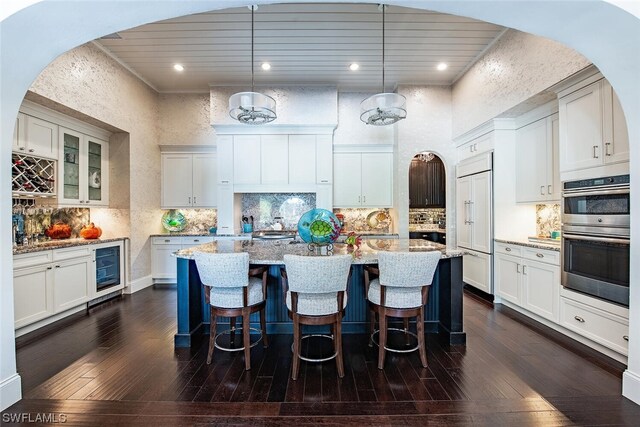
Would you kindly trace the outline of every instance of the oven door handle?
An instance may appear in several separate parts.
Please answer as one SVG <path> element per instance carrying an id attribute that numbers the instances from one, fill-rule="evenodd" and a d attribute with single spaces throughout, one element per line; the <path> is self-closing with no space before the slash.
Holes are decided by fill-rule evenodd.
<path id="1" fill-rule="evenodd" d="M 605 189 L 601 190 L 579 191 L 566 191 L 562 194 L 565 198 L 585 196 L 597 196 L 606 195 L 625 194 L 629 194 L 631 189 L 627 188 L 610 189 L 606 190 Z"/>
<path id="2" fill-rule="evenodd" d="M 588 236 L 572 234 L 564 232 L 563 234 L 563 238 L 577 240 L 590 241 L 594 241 L 608 243 L 630 243 L 630 239 L 622 238 L 616 238 L 600 237 Z"/>

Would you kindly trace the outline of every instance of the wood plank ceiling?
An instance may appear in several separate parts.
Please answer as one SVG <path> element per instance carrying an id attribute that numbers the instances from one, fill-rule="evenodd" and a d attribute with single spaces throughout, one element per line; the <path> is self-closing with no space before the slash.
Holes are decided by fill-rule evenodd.
<path id="1" fill-rule="evenodd" d="M 256 86 L 294 84 L 306 85 L 325 84 L 335 85 L 341 90 L 379 91 L 381 87 L 382 13 L 375 4 L 277 4 L 260 6 L 255 13 L 255 72 Z M 251 11 L 245 7 L 181 17 L 145 25 L 118 33 L 122 39 L 102 39 L 95 41 L 160 92 L 207 92 L 210 85 L 250 86 L 251 38 Z M 401 7 L 389 6 L 386 11 L 386 90 L 391 90 L 398 84 L 450 85 L 490 45 L 503 33 L 504 27 L 457 16 Z M 172 68 L 175 63 L 181 63 L 185 69 L 180 74 Z M 449 64 L 446 71 L 438 71 L 435 67 L 442 62 Z M 262 70 L 260 64 L 268 61 L 272 67 L 269 71 Z M 348 70 L 351 63 L 358 63 L 360 67 L 356 72 Z"/>

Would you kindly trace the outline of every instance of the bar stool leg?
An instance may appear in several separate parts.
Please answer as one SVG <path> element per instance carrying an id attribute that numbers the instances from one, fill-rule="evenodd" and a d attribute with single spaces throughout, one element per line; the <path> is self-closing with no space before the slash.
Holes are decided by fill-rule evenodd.
<path id="1" fill-rule="evenodd" d="M 217 317 L 214 311 L 213 307 L 210 306 L 210 328 L 209 345 L 207 359 L 207 364 L 211 364 L 215 345 L 214 346 L 216 331 L 216 327 Z"/>
<path id="2" fill-rule="evenodd" d="M 242 313 L 243 331 L 243 341 L 245 361 L 245 370 L 251 370 L 250 353 L 251 349 L 250 336 L 250 318 L 249 320 L 250 315 L 250 311 L 248 308 L 244 308 Z"/>
<path id="3" fill-rule="evenodd" d="M 300 327 L 297 314 L 293 314 L 293 331 L 294 335 L 293 340 L 293 353 L 292 379 L 297 380 L 299 370 L 300 362 L 300 331 Z"/>
<path id="4" fill-rule="evenodd" d="M 369 315 L 370 319 L 369 328 L 370 337 L 372 337 L 375 331 L 375 323 L 376 311 L 371 307 L 370 306 Z M 373 343 L 371 339 L 370 338 L 368 345 L 369 347 L 373 347 Z"/>
<path id="5" fill-rule="evenodd" d="M 409 319 L 410 318 L 407 317 L 403 318 L 405 337 L 405 345 L 408 346 L 410 345 L 410 335 L 407 333 L 409 329 Z"/>
<path id="6" fill-rule="evenodd" d="M 344 377 L 344 365 L 342 347 L 342 338 L 341 319 L 338 319 L 335 325 L 334 332 L 335 330 L 334 341 L 336 356 L 336 362 L 338 374 L 339 377 L 342 378 Z"/>
<path id="7" fill-rule="evenodd" d="M 426 349 L 424 329 L 424 309 L 422 306 L 417 317 L 416 316 L 417 330 L 418 340 L 419 352 L 422 365 L 425 369 L 427 366 Z"/>
<path id="8" fill-rule="evenodd" d="M 231 317 L 229 318 L 230 324 L 230 338 L 229 336 L 230 341 L 230 345 L 232 348 L 235 342 L 236 320 L 236 317 Z"/>
<path id="9" fill-rule="evenodd" d="M 262 331 L 263 347 L 266 348 L 268 347 L 268 340 L 266 326 L 266 316 L 265 314 L 266 308 L 263 307 L 260 311 L 260 322 Z"/>
<path id="10" fill-rule="evenodd" d="M 379 338 L 378 365 L 378 369 L 383 369 L 385 360 L 387 339 L 387 321 L 386 310 L 381 307 L 378 314 L 379 320 Z"/>

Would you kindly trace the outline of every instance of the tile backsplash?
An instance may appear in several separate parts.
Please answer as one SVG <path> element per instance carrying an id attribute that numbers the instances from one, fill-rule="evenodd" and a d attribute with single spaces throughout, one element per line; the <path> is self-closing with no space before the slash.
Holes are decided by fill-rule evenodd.
<path id="1" fill-rule="evenodd" d="M 560 231 L 561 227 L 561 210 L 559 204 L 538 204 L 536 207 L 536 232 L 538 237 L 549 237 L 552 231 Z"/>
<path id="2" fill-rule="evenodd" d="M 343 231 L 363 232 L 367 231 L 383 233 L 391 233 L 393 228 L 389 209 L 355 208 L 347 208 L 343 209 L 333 209 L 334 214 L 344 214 L 344 222 Z"/>
<path id="3" fill-rule="evenodd" d="M 315 193 L 246 193 L 242 195 L 242 215 L 248 218 L 253 217 L 254 230 L 264 230 L 272 228 L 277 218 L 280 217 L 285 230 L 297 230 L 297 224 L 302 214 L 316 207 L 316 197 Z"/>
<path id="4" fill-rule="evenodd" d="M 217 209 L 180 209 L 179 211 L 184 215 L 187 221 L 186 228 L 181 232 L 186 233 L 208 233 L 210 228 L 216 226 L 217 222 Z M 161 217 L 157 220 L 161 223 Z M 163 211 L 163 213 L 167 211 Z"/>
<path id="5" fill-rule="evenodd" d="M 23 207 L 21 212 L 14 214 L 14 222 L 17 215 L 23 218 L 24 229 L 22 230 L 26 236 L 30 238 L 35 235 L 41 238 L 46 238 L 44 234 L 46 229 L 53 224 L 60 222 L 67 224 L 71 227 L 71 238 L 79 237 L 79 233 L 83 226 L 90 222 L 90 208 L 54 208 L 47 206 L 40 206 L 31 205 Z"/>
<path id="6" fill-rule="evenodd" d="M 409 227 L 414 226 L 412 227 L 423 225 L 437 224 L 441 221 L 446 221 L 446 210 L 443 208 L 433 208 L 429 209 L 409 209 Z"/>

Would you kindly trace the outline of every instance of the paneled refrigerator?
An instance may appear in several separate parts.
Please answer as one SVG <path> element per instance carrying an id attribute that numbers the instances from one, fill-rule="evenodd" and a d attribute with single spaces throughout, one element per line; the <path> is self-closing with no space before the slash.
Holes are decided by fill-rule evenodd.
<path id="1" fill-rule="evenodd" d="M 492 153 L 487 153 L 466 159 L 459 163 L 456 170 L 457 246 L 469 253 L 463 257 L 463 282 L 492 295 L 493 218 L 492 175 Z"/>

